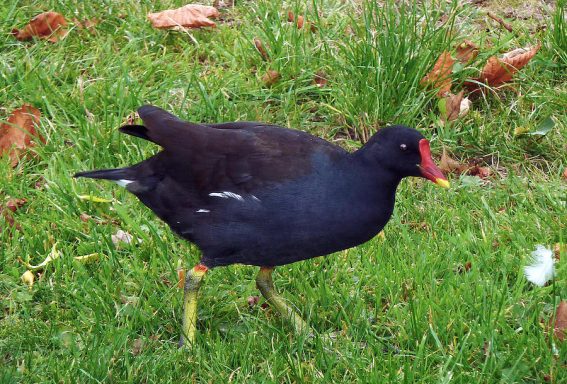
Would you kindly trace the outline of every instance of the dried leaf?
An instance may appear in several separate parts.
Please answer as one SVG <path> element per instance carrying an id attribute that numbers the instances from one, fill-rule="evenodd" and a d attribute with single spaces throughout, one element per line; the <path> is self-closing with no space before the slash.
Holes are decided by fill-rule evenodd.
<path id="1" fill-rule="evenodd" d="M 288 11 L 288 22 L 293 22 L 295 20 L 295 16 L 293 12 L 292 11 Z"/>
<path id="2" fill-rule="evenodd" d="M 8 200 L 4 206 L 12 212 L 14 212 L 21 207 L 27 203 L 27 199 L 19 198 L 15 198 Z"/>
<path id="3" fill-rule="evenodd" d="M 453 121 L 457 119 L 460 115 L 461 111 L 461 103 L 463 99 L 463 90 L 456 95 L 450 93 L 443 98 L 439 100 L 439 108 L 441 113 L 441 117 L 442 121 Z"/>
<path id="4" fill-rule="evenodd" d="M 44 269 L 47 265 L 61 256 L 61 253 L 57 250 L 56 245 L 57 247 L 57 243 L 53 244 L 53 245 L 51 250 L 47 257 L 40 264 L 36 265 L 32 265 L 28 262 L 26 262 L 22 261 L 23 264 L 30 270 L 34 272 L 40 270 Z"/>
<path id="5" fill-rule="evenodd" d="M 478 46 L 472 42 L 468 40 L 464 40 L 463 42 L 456 47 L 456 56 L 457 60 L 464 64 L 468 63 L 475 59 L 479 52 Z"/>
<path id="6" fill-rule="evenodd" d="M 94 253 L 90 254 L 81 256 L 75 256 L 74 259 L 75 260 L 82 263 L 88 264 L 99 260 L 101 255 L 98 253 Z"/>
<path id="7" fill-rule="evenodd" d="M 472 105 L 472 101 L 467 97 L 461 100 L 460 106 L 459 117 L 463 117 L 464 116 L 469 112 L 470 108 Z"/>
<path id="8" fill-rule="evenodd" d="M 269 61 L 269 56 L 263 45 L 262 41 L 259 38 L 255 37 L 254 40 L 253 39 L 256 48 L 262 57 L 265 61 Z"/>
<path id="9" fill-rule="evenodd" d="M 16 226 L 16 229 L 21 230 L 20 225 L 16 224 L 14 219 L 13 214 L 17 209 L 24 205 L 28 201 L 25 199 L 9 199 L 4 206 L 0 205 L 0 214 L 4 219 L 9 226 Z M 0 232 L 2 232 L 2 228 L 0 225 Z"/>
<path id="10" fill-rule="evenodd" d="M 134 356 L 139 355 L 142 351 L 144 345 L 144 341 L 140 338 L 139 338 L 135 340 L 134 340 L 131 351 Z"/>
<path id="11" fill-rule="evenodd" d="M 493 87 L 499 86 L 511 80 L 514 74 L 528 63 L 535 55 L 541 46 L 539 43 L 539 45 L 532 47 L 516 49 L 507 53 L 501 58 L 493 56 L 489 58 L 479 77 L 475 79 L 478 82 L 486 84 Z M 466 84 L 470 91 L 479 90 L 479 84 L 469 82 Z"/>
<path id="12" fill-rule="evenodd" d="M 35 278 L 35 275 L 29 270 L 28 270 L 22 274 L 21 279 L 24 284 L 26 284 L 30 290 L 33 286 Z"/>
<path id="13" fill-rule="evenodd" d="M 448 92 L 450 92 L 452 79 L 451 78 L 452 71 L 455 61 L 449 52 L 445 51 L 441 55 L 430 72 L 421 80 L 420 84 L 424 86 L 431 86 L 438 89 L 437 97 L 441 97 Z"/>
<path id="14" fill-rule="evenodd" d="M 177 287 L 181 289 L 184 287 L 185 279 L 185 269 L 182 267 L 178 267 L 177 270 L 177 274 L 178 278 Z"/>
<path id="15" fill-rule="evenodd" d="M 91 218 L 91 216 L 85 213 L 81 213 L 80 216 L 80 220 L 84 222 L 88 222 Z"/>
<path id="16" fill-rule="evenodd" d="M 189 4 L 179 8 L 153 13 L 149 13 L 147 16 L 154 28 L 173 28 L 177 27 L 188 28 L 214 27 L 217 25 L 208 18 L 218 18 L 220 15 L 218 10 L 214 7 L 195 4 Z"/>
<path id="17" fill-rule="evenodd" d="M 108 199 L 96 196 L 90 195 L 77 195 L 77 197 L 81 200 L 94 202 L 99 203 L 110 203 L 113 201 L 110 199 Z"/>
<path id="18" fill-rule="evenodd" d="M 327 76 L 325 72 L 323 71 L 318 71 L 315 75 L 313 81 L 317 87 L 322 88 L 326 86 L 328 82 Z"/>
<path id="19" fill-rule="evenodd" d="M 265 85 L 270 86 L 276 83 L 281 77 L 280 73 L 274 70 L 268 70 L 266 74 L 262 77 L 262 81 L 263 81 Z"/>
<path id="20" fill-rule="evenodd" d="M 567 168 L 566 168 L 563 173 L 563 177 L 566 181 L 567 179 Z"/>
<path id="21" fill-rule="evenodd" d="M 565 340 L 566 331 L 567 327 L 567 301 L 561 301 L 558 306 L 556 311 L 554 327 L 554 336 L 561 341 Z"/>
<path id="22" fill-rule="evenodd" d="M 460 174 L 464 172 L 468 167 L 451 158 L 447 153 L 446 149 L 443 148 L 442 156 L 439 164 L 439 168 L 446 173 L 451 173 Z"/>
<path id="23" fill-rule="evenodd" d="M 491 175 L 491 171 L 489 167 L 486 167 L 474 166 L 468 170 L 468 174 L 471 176 L 477 176 L 482 179 L 486 179 Z"/>
<path id="24" fill-rule="evenodd" d="M 11 165 L 15 168 L 25 150 L 32 147 L 36 144 L 35 138 L 45 143 L 43 138 L 37 133 L 36 128 L 39 124 L 40 114 L 39 110 L 29 105 L 25 104 L 21 108 L 14 110 L 8 118 L 7 122 L 0 125 L 0 156 L 7 153 L 11 161 Z"/>
<path id="25" fill-rule="evenodd" d="M 56 42 L 66 36 L 67 32 L 66 28 L 67 23 L 64 17 L 60 14 L 56 12 L 45 12 L 35 16 L 22 30 L 14 29 L 13 28 L 12 33 L 18 41 L 24 41 L 32 39 L 34 36 L 42 39 L 46 39 L 51 42 Z"/>
<path id="26" fill-rule="evenodd" d="M 304 17 L 301 15 L 297 17 L 297 20 L 296 25 L 298 29 L 302 29 L 304 25 Z"/>

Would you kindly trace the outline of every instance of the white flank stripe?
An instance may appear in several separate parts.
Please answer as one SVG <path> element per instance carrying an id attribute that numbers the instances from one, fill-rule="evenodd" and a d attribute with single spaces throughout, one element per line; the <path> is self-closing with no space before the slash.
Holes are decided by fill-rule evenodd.
<path id="1" fill-rule="evenodd" d="M 135 182 L 132 180 L 120 179 L 122 180 L 114 180 L 115 183 L 122 187 L 126 187 L 129 184 Z"/>
<path id="2" fill-rule="evenodd" d="M 209 213 L 210 211 L 211 210 L 204 209 L 200 209 L 195 212 L 200 213 Z"/>
<path id="3" fill-rule="evenodd" d="M 208 195 L 212 197 L 227 198 L 233 198 L 239 201 L 244 201 L 243 197 L 240 195 L 232 192 L 226 191 L 222 192 L 217 192 L 211 193 Z"/>

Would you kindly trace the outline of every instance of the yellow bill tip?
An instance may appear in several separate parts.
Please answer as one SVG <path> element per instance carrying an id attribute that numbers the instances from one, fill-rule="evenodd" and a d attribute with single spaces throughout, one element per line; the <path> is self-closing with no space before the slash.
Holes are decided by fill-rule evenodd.
<path id="1" fill-rule="evenodd" d="M 439 178 L 436 178 L 434 183 L 444 188 L 450 188 L 450 184 L 448 180 Z"/>

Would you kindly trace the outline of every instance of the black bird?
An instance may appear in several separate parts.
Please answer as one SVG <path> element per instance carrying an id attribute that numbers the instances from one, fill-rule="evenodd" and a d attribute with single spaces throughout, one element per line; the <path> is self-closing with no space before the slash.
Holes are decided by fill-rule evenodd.
<path id="1" fill-rule="evenodd" d="M 364 243 L 381 231 L 392 215 L 397 187 L 403 178 L 409 176 L 424 177 L 443 187 L 449 187 L 447 179 L 435 165 L 431 157 L 429 143 L 417 130 L 403 126 L 392 126 L 381 129 L 360 149 L 352 153 L 308 133 L 260 122 L 235 122 L 215 124 L 200 124 L 183 121 L 158 107 L 146 105 L 137 110 L 144 125 L 127 125 L 120 128 L 121 132 L 154 142 L 164 148 L 161 152 L 131 167 L 77 173 L 74 177 L 84 177 L 112 180 L 123 186 L 172 228 L 175 233 L 198 246 L 202 252 L 201 262 L 187 273 L 185 284 L 183 331 L 180 343 L 186 338 L 192 344 L 195 336 L 197 293 L 203 277 L 209 268 L 237 263 L 261 267 L 256 282 L 262 294 L 280 312 L 291 319 L 298 333 L 310 328 L 275 291 L 271 276 L 274 267 L 332 253 Z"/>

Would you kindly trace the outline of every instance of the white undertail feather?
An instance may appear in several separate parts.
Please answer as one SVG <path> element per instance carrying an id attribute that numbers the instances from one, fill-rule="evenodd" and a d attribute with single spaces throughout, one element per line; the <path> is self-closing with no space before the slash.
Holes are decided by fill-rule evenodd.
<path id="1" fill-rule="evenodd" d="M 535 251 L 531 253 L 532 259 L 532 263 L 524 268 L 524 272 L 527 279 L 534 284 L 541 287 L 554 277 L 554 259 L 552 250 L 548 249 L 541 245 L 537 245 Z"/>
<path id="2" fill-rule="evenodd" d="M 122 187 L 126 187 L 129 184 L 135 181 L 131 180 L 121 179 L 119 180 L 113 180 L 115 183 Z"/>
<path id="3" fill-rule="evenodd" d="M 204 209 L 200 209 L 195 212 L 200 213 L 209 213 L 210 211 L 211 210 Z"/>

